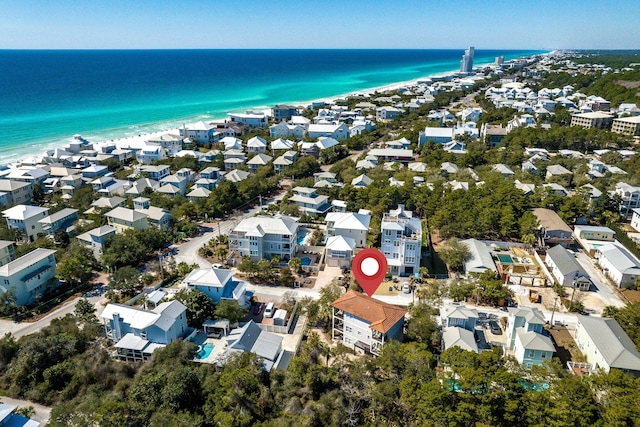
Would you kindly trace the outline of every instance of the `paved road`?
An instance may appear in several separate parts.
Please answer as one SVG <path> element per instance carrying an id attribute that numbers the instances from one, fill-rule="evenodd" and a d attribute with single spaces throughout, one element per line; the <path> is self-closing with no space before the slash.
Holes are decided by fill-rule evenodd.
<path id="1" fill-rule="evenodd" d="M 589 275 L 593 283 L 597 289 L 596 291 L 606 305 L 618 307 L 624 307 L 625 303 L 619 296 L 608 280 L 605 278 L 600 270 L 596 268 L 592 262 L 592 258 L 588 256 L 585 252 L 580 251 L 576 253 L 576 259 Z"/>
<path id="2" fill-rule="evenodd" d="M 61 318 L 73 312 L 77 303 L 80 298 L 75 298 L 75 299 L 68 301 L 36 322 L 22 322 L 18 323 L 12 321 L 0 320 L 0 335 L 4 335 L 6 333 L 11 333 L 17 338 L 38 332 L 45 327 L 50 325 L 52 320 L 57 318 Z M 87 294 L 87 299 L 97 307 L 99 313 L 102 307 L 98 304 L 103 298 L 104 289 L 100 289 L 99 291 L 91 294 Z"/>
<path id="3" fill-rule="evenodd" d="M 0 402 L 5 404 L 18 406 L 20 408 L 31 406 L 34 408 L 35 412 L 31 419 L 38 422 L 43 426 L 48 422 L 50 416 L 51 408 L 35 403 L 25 400 L 15 399 L 3 396 L 0 396 Z"/>
<path id="4" fill-rule="evenodd" d="M 179 245 L 172 245 L 171 248 L 175 250 L 174 258 L 176 263 L 185 262 L 189 264 L 197 263 L 201 267 L 206 268 L 212 265 L 198 255 L 198 250 L 207 244 L 209 240 L 220 235 L 226 235 L 242 220 L 253 216 L 260 211 L 260 207 L 258 206 L 243 213 L 222 221 L 216 221 L 210 224 L 205 232 L 199 236 Z M 263 198 L 263 205 L 268 203 L 280 201 L 284 196 L 287 193 L 283 191 L 272 198 Z"/>

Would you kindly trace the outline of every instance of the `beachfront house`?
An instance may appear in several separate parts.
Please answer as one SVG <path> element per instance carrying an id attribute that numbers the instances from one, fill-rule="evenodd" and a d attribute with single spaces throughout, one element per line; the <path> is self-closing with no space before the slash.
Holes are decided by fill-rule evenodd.
<path id="1" fill-rule="evenodd" d="M 25 255 L 0 266 L 0 294 L 10 291 L 14 292 L 16 299 L 16 304 L 21 306 L 30 304 L 46 291 L 58 286 L 58 282 L 55 278 L 56 270 L 55 250 L 42 248 L 38 248 Z"/>
<path id="2" fill-rule="evenodd" d="M 240 257 L 246 255 L 255 261 L 263 259 L 270 259 L 274 256 L 278 256 L 282 261 L 287 261 L 294 257 L 297 251 L 298 225 L 297 218 L 281 215 L 274 216 L 258 216 L 243 219 L 229 234 L 229 249 L 237 252 Z"/>
<path id="3" fill-rule="evenodd" d="M 2 212 L 7 222 L 8 227 L 18 231 L 17 241 L 34 242 L 38 237 L 38 235 L 43 233 L 42 225 L 39 221 L 49 215 L 49 209 L 40 207 L 28 205 L 17 205 Z"/>
<path id="4" fill-rule="evenodd" d="M 403 329 L 406 311 L 401 308 L 378 300 L 353 290 L 349 290 L 331 304 L 332 308 L 332 339 L 356 351 L 377 356 L 386 342 L 392 339 L 399 340 L 403 338 Z"/>
<path id="5" fill-rule="evenodd" d="M 183 138 L 188 138 L 200 144 L 205 144 L 217 142 L 221 138 L 221 133 L 217 129 L 216 125 L 200 121 L 189 125 L 184 124 L 182 128 L 179 129 L 180 137 Z"/>
<path id="6" fill-rule="evenodd" d="M 231 270 L 212 267 L 208 268 L 199 268 L 192 271 L 184 278 L 182 283 L 183 287 L 190 289 L 195 289 L 207 295 L 215 304 L 223 300 L 233 300 L 237 301 L 239 305 L 248 305 L 249 301 L 246 296 L 246 290 L 247 286 L 246 282 L 235 280 Z"/>
<path id="7" fill-rule="evenodd" d="M 389 272 L 393 275 L 407 275 L 417 273 L 420 267 L 422 240 L 422 225 L 420 219 L 413 216 L 413 212 L 405 210 L 404 204 L 399 204 L 397 209 L 384 214 L 381 225 L 381 236 L 382 242 L 381 249 L 387 260 L 389 268 Z"/>
<path id="8" fill-rule="evenodd" d="M 184 336 L 189 331 L 186 318 L 186 307 L 176 299 L 159 305 L 153 310 L 145 310 L 121 304 L 108 304 L 100 315 L 106 331 L 107 338 L 114 343 L 116 350 L 115 357 L 127 361 L 144 361 L 149 360 L 152 354 L 156 349 L 161 348 Z"/>
<path id="9" fill-rule="evenodd" d="M 260 128 L 268 126 L 268 117 L 263 113 L 256 113 L 248 111 L 245 113 L 229 113 L 229 119 L 233 122 L 241 123 L 247 126 L 253 128 Z"/>

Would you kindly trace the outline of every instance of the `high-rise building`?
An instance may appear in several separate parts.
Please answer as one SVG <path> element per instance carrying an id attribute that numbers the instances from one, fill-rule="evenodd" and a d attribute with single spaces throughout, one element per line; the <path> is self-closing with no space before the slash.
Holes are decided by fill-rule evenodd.
<path id="1" fill-rule="evenodd" d="M 499 66 L 502 66 L 504 63 L 504 56 L 499 56 L 495 58 L 495 64 Z"/>
<path id="2" fill-rule="evenodd" d="M 472 72 L 473 67 L 474 53 L 474 48 L 473 46 L 466 50 L 465 49 L 465 54 L 463 55 L 461 60 L 460 63 L 460 72 L 468 73 Z"/>

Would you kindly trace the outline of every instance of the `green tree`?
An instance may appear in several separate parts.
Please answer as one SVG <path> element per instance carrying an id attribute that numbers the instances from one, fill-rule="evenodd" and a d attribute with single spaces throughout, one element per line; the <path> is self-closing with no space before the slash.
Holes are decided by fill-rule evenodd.
<path id="1" fill-rule="evenodd" d="M 176 294 L 174 298 L 184 304 L 187 309 L 187 323 L 192 327 L 201 328 L 203 323 L 207 320 L 213 319 L 215 315 L 213 303 L 209 297 L 201 291 L 194 289 L 181 289 Z"/>
<path id="2" fill-rule="evenodd" d="M 80 298 L 76 304 L 74 310 L 74 314 L 76 317 L 84 322 L 91 323 L 97 322 L 97 318 L 95 315 L 96 309 L 94 305 L 85 298 Z"/>
<path id="3" fill-rule="evenodd" d="M 0 294 L 0 316 L 11 316 L 18 312 L 17 299 L 14 288 L 10 288 L 10 289 Z"/>
<path id="4" fill-rule="evenodd" d="M 140 274 L 137 269 L 129 266 L 125 266 L 118 269 L 112 274 L 109 286 L 112 290 L 115 290 L 126 296 L 133 296 L 135 293 L 135 289 L 138 287 Z"/>
<path id="5" fill-rule="evenodd" d="M 466 259 L 470 254 L 469 248 L 465 244 L 461 243 L 455 238 L 451 238 L 445 242 L 438 252 L 443 261 L 447 264 L 452 271 L 458 272 L 462 272 L 464 268 L 464 263 Z"/>
<path id="6" fill-rule="evenodd" d="M 224 299 L 217 303 L 214 312 L 216 319 L 228 319 L 231 324 L 234 324 L 245 318 L 248 313 L 248 307 L 239 305 L 238 301 Z"/>
<path id="7" fill-rule="evenodd" d="M 298 258 L 294 257 L 289 260 L 288 265 L 292 272 L 296 273 L 300 273 L 301 271 L 302 263 L 301 265 L 301 260 Z"/>
<path id="8" fill-rule="evenodd" d="M 281 285 L 284 286 L 289 287 L 293 287 L 295 280 L 290 268 L 288 267 L 282 267 L 279 272 L 279 280 Z"/>
<path id="9" fill-rule="evenodd" d="M 60 279 L 64 280 L 73 285 L 89 282 L 93 275 L 93 271 L 96 266 L 96 262 L 91 250 L 78 243 L 80 242 L 75 242 L 70 245 L 68 250 L 57 265 L 57 274 Z"/>

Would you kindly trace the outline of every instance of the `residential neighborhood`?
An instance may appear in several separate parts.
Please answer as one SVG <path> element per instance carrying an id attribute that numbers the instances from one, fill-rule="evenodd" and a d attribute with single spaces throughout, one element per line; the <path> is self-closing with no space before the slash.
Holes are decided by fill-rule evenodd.
<path id="1" fill-rule="evenodd" d="M 13 337 L 22 322 L 34 322 L 44 340 L 50 330 L 73 330 L 85 351 L 100 352 L 103 361 L 132 377 L 166 358 L 181 357 L 176 373 L 205 365 L 218 375 L 212 388 L 235 387 L 232 381 L 270 375 L 280 381 L 292 371 L 300 374 L 295 385 L 319 394 L 341 368 L 363 360 L 377 369 L 413 369 L 425 378 L 406 384 L 411 389 L 428 383 L 454 396 L 501 392 L 498 386 L 465 377 L 464 359 L 476 368 L 490 364 L 519 379 L 523 392 L 543 392 L 563 381 L 581 381 L 581 393 L 596 400 L 610 398 L 592 385 L 600 375 L 619 372 L 631 382 L 640 377 L 639 328 L 635 322 L 640 305 L 640 165 L 637 97 L 593 93 L 586 81 L 621 81 L 637 74 L 637 64 L 619 68 L 588 62 L 591 57 L 558 52 L 473 67 L 473 46 L 462 57 L 460 71 L 404 84 L 396 88 L 301 105 L 278 104 L 267 110 L 229 113 L 225 119 L 196 121 L 171 131 L 107 142 L 92 142 L 77 134 L 69 145 L 0 169 L 0 202 L 4 219 L 0 228 L 0 330 L 7 334 L 0 346 L 21 346 Z M 354 258 L 366 248 L 380 251 L 388 267 L 375 293 L 366 294 L 353 271 Z M 70 355 L 37 373 L 52 395 L 71 385 Z M 11 394 L 19 389 L 13 353 L 0 361 Z M 286 404 L 297 411 L 305 411 L 301 395 Z M 122 387 L 131 395 L 143 394 L 138 383 Z M 336 390 L 353 400 L 350 384 Z M 312 382 L 311 365 L 324 371 Z M 227 378 L 225 372 L 242 367 L 247 370 Z M 197 381 L 185 374 L 183 387 Z M 68 348 L 52 343 L 62 355 Z M 220 418 L 220 425 L 236 425 Z"/>

